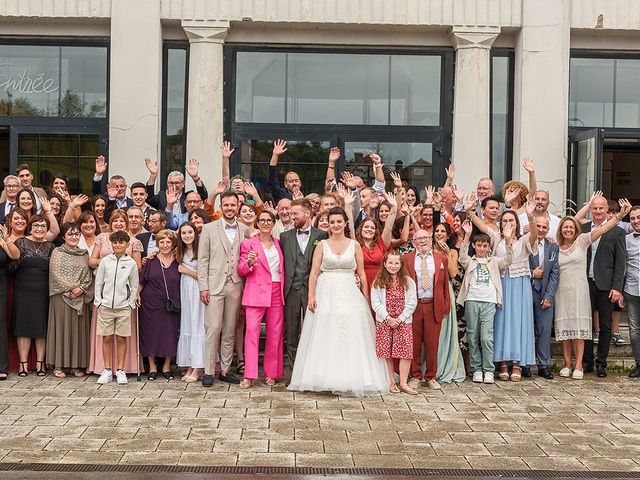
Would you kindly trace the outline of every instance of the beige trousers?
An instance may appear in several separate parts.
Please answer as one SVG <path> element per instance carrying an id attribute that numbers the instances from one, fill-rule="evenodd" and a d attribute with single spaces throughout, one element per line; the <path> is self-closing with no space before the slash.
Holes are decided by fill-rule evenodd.
<path id="1" fill-rule="evenodd" d="M 209 304 L 205 306 L 205 335 L 206 339 L 205 350 L 205 375 L 215 375 L 215 365 L 220 352 L 221 370 L 222 374 L 227 374 L 233 358 L 236 322 L 241 301 L 243 287 L 242 283 L 227 282 L 221 292 L 217 295 L 211 295 Z M 218 352 L 218 345 L 220 345 L 220 351 Z"/>

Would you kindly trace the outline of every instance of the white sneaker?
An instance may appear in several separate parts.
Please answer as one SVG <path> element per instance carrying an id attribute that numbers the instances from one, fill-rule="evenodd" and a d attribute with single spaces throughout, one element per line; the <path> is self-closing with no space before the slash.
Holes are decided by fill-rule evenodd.
<path id="1" fill-rule="evenodd" d="M 559 375 L 566 378 L 570 377 L 572 372 L 571 368 L 567 367 L 565 367 L 561 369 Z"/>
<path id="2" fill-rule="evenodd" d="M 577 380 L 581 380 L 585 377 L 584 376 L 583 370 L 577 370 L 577 369 L 573 371 L 572 378 Z"/>
<path id="3" fill-rule="evenodd" d="M 494 373 L 492 372 L 485 372 L 484 375 L 484 383 L 487 384 L 491 384 L 495 383 L 494 377 Z"/>
<path id="4" fill-rule="evenodd" d="M 104 369 L 97 381 L 98 384 L 106 384 L 112 381 L 113 376 L 112 371 L 111 369 Z"/>
<path id="5" fill-rule="evenodd" d="M 116 375 L 117 383 L 121 385 L 123 384 L 127 384 L 128 380 L 126 374 L 123 370 L 119 369 L 116 371 Z"/>
<path id="6" fill-rule="evenodd" d="M 474 372 L 473 375 L 472 381 L 475 383 L 482 383 L 483 381 L 483 373 L 480 371 L 476 371 L 478 372 Z"/>

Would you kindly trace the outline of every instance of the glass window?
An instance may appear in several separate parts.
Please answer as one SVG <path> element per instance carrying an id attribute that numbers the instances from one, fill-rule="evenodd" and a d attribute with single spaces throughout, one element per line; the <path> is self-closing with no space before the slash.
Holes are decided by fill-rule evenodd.
<path id="1" fill-rule="evenodd" d="M 615 127 L 634 128 L 640 128 L 640 60 L 626 60 L 620 59 L 615 61 L 616 65 L 615 100 Z"/>
<path id="2" fill-rule="evenodd" d="M 185 125 L 185 97 L 187 85 L 187 48 L 167 48 L 166 62 L 164 110 L 165 114 L 164 123 L 164 148 L 162 166 L 163 171 L 162 182 L 164 182 L 168 173 L 172 171 L 179 171 L 184 172 L 185 160 L 185 142 L 186 138 Z"/>
<path id="3" fill-rule="evenodd" d="M 371 151 L 380 155 L 385 166 L 385 177 L 389 180 L 389 172 L 398 172 L 402 179 L 410 184 L 421 188 L 426 185 L 431 185 L 433 181 L 432 156 L 433 150 L 431 143 L 374 142 L 345 142 L 345 152 L 346 170 L 362 177 L 367 185 L 372 185 L 375 178 L 370 162 L 364 159 Z M 386 186 L 391 189 L 391 182 Z"/>
<path id="4" fill-rule="evenodd" d="M 0 116 L 23 116 L 106 117 L 107 79 L 107 47 L 69 47 L 30 45 L 0 45 Z"/>
<path id="5" fill-rule="evenodd" d="M 498 191 L 509 178 L 511 154 L 509 150 L 510 115 L 510 93 L 511 89 L 510 76 L 510 64 L 511 58 L 507 56 L 492 56 L 492 68 L 491 72 L 492 78 L 491 103 L 492 110 L 491 127 L 491 165 L 490 174 Z"/>
<path id="6" fill-rule="evenodd" d="M 572 58 L 570 65 L 570 102 L 569 125 L 579 127 L 587 126 L 600 127 L 613 127 L 614 109 L 614 83 L 615 59 Z"/>
<path id="7" fill-rule="evenodd" d="M 236 76 L 235 121 L 254 123 L 333 124 L 368 125 L 411 125 L 438 126 L 440 122 L 440 77 L 442 55 L 399 55 L 365 54 L 252 52 L 238 52 L 236 59 Z"/>

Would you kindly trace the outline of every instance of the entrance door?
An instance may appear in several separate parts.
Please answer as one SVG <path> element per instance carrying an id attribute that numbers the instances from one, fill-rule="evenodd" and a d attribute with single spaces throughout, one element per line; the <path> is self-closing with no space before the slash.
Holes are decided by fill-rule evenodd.
<path id="1" fill-rule="evenodd" d="M 596 190 L 602 190 L 602 161 L 604 134 L 603 128 L 596 128 L 577 133 L 569 137 L 569 170 L 568 174 L 569 184 L 569 196 L 575 203 L 574 207 L 577 212 L 591 197 L 592 193 Z"/>

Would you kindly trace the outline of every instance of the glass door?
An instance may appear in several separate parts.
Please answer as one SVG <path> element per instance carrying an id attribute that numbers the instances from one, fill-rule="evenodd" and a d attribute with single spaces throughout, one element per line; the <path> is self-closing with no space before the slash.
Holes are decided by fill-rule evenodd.
<path id="1" fill-rule="evenodd" d="M 569 170 L 568 174 L 569 184 L 569 196 L 575 204 L 572 208 L 576 211 L 582 207 L 591 197 L 592 193 L 596 190 L 602 190 L 602 166 L 604 131 L 602 128 L 596 128 L 583 131 L 570 136 L 569 139 Z"/>

